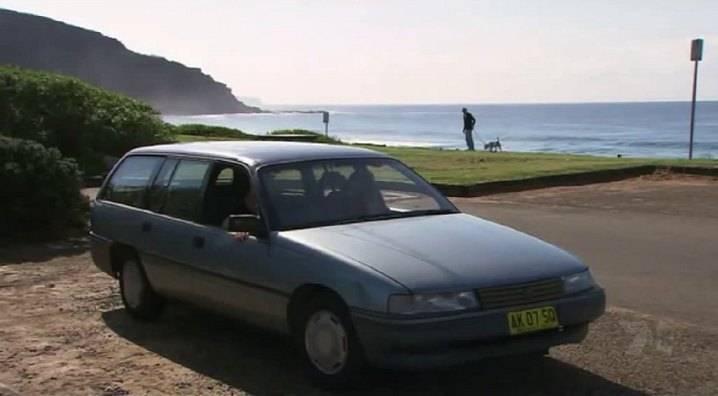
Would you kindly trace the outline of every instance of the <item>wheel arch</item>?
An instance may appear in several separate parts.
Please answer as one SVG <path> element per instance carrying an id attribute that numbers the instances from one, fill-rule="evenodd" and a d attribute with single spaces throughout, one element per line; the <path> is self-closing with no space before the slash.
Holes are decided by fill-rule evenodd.
<path id="1" fill-rule="evenodd" d="M 124 259 L 131 258 L 138 259 L 139 257 L 135 248 L 127 244 L 119 242 L 114 242 L 110 247 L 110 261 L 112 273 L 114 274 L 115 278 L 119 278 L 119 276 Z"/>
<path id="2" fill-rule="evenodd" d="M 295 289 L 290 296 L 286 311 L 287 323 L 290 333 L 294 333 L 295 327 L 303 306 L 314 297 L 320 294 L 326 293 L 335 296 L 346 308 L 347 305 L 343 298 L 333 289 L 324 285 L 315 283 L 309 283 L 300 286 Z"/>

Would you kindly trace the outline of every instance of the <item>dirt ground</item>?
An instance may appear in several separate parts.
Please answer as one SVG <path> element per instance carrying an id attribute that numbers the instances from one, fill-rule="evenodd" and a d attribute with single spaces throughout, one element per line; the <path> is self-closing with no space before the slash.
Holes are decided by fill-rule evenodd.
<path id="1" fill-rule="evenodd" d="M 114 395 L 197 394 L 318 395 L 323 393 L 302 378 L 299 364 L 286 339 L 185 306 L 173 305 L 158 322 L 141 323 L 131 320 L 121 307 L 116 281 L 94 269 L 87 248 L 86 239 L 52 244 L 0 248 L 0 395 L 10 395 L 9 387 L 23 395 L 46 394 Z M 610 307 L 605 315 L 592 326 L 588 339 L 582 345 L 555 347 L 549 357 L 531 359 L 501 358 L 455 369 L 422 373 L 378 372 L 368 379 L 365 387 L 347 394 L 397 395 L 422 394 L 452 395 L 497 394 L 567 395 L 718 394 L 718 367 L 714 364 L 718 351 L 718 332 L 714 329 L 675 321 L 618 307 Z M 604 185 L 544 190 L 483 198 L 539 202 L 573 207 L 610 206 L 611 210 L 639 210 L 653 204 L 656 210 L 692 210 L 707 216 L 718 216 L 714 203 L 672 204 L 670 190 L 716 182 L 702 178 L 653 177 Z M 610 199 L 619 190 L 632 199 Z"/>
<path id="2" fill-rule="evenodd" d="M 494 203 L 524 205 L 538 205 L 582 209 L 599 209 L 613 211 L 625 211 L 718 218 L 718 178 L 713 177 L 663 173 L 658 173 L 616 182 L 595 184 L 583 186 L 548 188 L 522 192 L 491 195 L 479 198 L 454 198 L 456 202 L 478 201 L 486 203 Z"/>

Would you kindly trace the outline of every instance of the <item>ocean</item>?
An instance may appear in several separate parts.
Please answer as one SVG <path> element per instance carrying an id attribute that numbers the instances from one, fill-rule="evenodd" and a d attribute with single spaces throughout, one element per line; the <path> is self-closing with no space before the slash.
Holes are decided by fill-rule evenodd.
<path id="1" fill-rule="evenodd" d="M 236 128 L 248 133 L 263 134 L 272 130 L 298 128 L 324 132 L 321 114 L 299 113 L 295 111 L 325 110 L 330 112 L 329 135 L 347 142 L 361 142 L 402 146 L 421 146 L 451 149 L 465 148 L 462 126 L 461 106 L 467 107 L 478 120 L 474 134 L 477 148 L 484 148 L 480 141 L 499 140 L 506 151 L 569 153 L 608 156 L 686 158 L 688 151 L 690 112 L 690 102 L 639 102 L 631 103 L 554 104 L 382 105 L 273 106 L 264 107 L 276 113 L 191 116 L 164 116 L 167 121 L 174 124 L 201 123 Z M 718 158 L 718 101 L 697 102 L 694 147 L 694 158 Z"/>

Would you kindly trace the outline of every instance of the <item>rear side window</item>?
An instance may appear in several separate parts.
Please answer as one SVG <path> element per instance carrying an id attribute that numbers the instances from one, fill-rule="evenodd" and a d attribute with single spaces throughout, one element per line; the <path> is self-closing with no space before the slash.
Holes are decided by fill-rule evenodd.
<path id="1" fill-rule="evenodd" d="M 176 159 L 168 158 L 163 164 L 158 173 L 152 186 L 149 191 L 149 202 L 148 207 L 151 211 L 160 212 L 164 204 L 166 191 L 175 168 L 179 161 Z"/>
<path id="2" fill-rule="evenodd" d="M 146 196 L 147 188 L 157 169 L 162 162 L 164 158 L 157 156 L 131 156 L 123 160 L 118 169 L 114 172 L 103 193 L 102 199 L 135 207 L 144 208 L 146 203 Z"/>
<path id="3" fill-rule="evenodd" d="M 205 180 L 211 165 L 211 161 L 193 160 L 183 160 L 178 164 L 167 190 L 164 205 L 163 213 L 173 217 L 191 221 L 196 221 L 200 212 L 203 200 Z"/>

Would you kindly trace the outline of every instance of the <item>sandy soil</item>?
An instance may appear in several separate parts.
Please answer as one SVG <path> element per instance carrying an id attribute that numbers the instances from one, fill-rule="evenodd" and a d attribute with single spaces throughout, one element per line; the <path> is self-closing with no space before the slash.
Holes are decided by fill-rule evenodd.
<path id="1" fill-rule="evenodd" d="M 123 395 L 131 394 L 316 395 L 325 393 L 303 380 L 297 359 L 285 339 L 189 307 L 173 305 L 158 322 L 141 323 L 131 320 L 120 306 L 116 281 L 96 270 L 87 251 L 87 240 L 78 240 L 50 245 L 0 248 L 0 395 L 9 395 L 8 387 L 26 395 L 40 394 Z M 417 394 L 461 395 L 465 394 L 602 395 L 678 394 L 709 395 L 718 393 L 718 368 L 714 365 L 718 351 L 718 333 L 714 330 L 610 306 L 605 315 L 593 325 L 588 339 L 581 345 L 555 348 L 549 357 L 530 359 L 503 358 L 455 369 L 417 374 L 385 372 L 377 373 L 367 380 L 366 387 L 350 394 L 402 395 Z M 496 196 L 495 199 L 530 200 L 544 204 L 555 204 L 566 198 L 565 205 L 612 205 L 620 210 L 631 203 L 609 201 L 616 188 L 642 197 L 660 182 L 666 187 L 704 186 L 715 181 L 663 179 L 652 178 L 577 188 L 568 188 L 562 193 L 546 191 Z M 594 194 L 606 198 L 581 201 L 581 196 Z M 675 210 L 694 210 L 678 205 Z"/>

